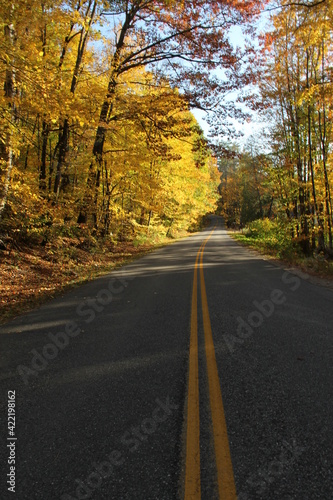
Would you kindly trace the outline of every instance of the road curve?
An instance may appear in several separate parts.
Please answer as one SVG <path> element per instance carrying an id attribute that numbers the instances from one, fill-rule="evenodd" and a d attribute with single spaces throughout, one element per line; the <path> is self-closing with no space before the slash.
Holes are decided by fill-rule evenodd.
<path id="1" fill-rule="evenodd" d="M 148 255 L 104 277 L 79 287 L 36 310 L 0 327 L 1 355 L 1 408 L 5 421 L 1 433 L 1 497 L 22 500 L 84 500 L 89 498 L 98 500 L 229 499 L 333 499 L 332 465 L 332 337 L 333 323 L 332 292 L 296 275 L 240 246 L 229 237 L 220 218 L 212 216 L 210 228 Z"/>

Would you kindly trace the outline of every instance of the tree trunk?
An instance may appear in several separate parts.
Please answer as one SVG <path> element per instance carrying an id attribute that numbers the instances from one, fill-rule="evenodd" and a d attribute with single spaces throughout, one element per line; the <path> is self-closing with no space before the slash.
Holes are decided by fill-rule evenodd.
<path id="1" fill-rule="evenodd" d="M 47 150 L 48 146 L 49 130 L 49 125 L 43 119 L 42 128 L 42 143 L 41 160 L 40 167 L 39 182 L 39 186 L 40 190 L 45 191 L 46 191 L 46 173 L 47 167 L 46 169 Z"/>
<path id="2" fill-rule="evenodd" d="M 322 156 L 324 173 L 325 183 L 325 200 L 327 217 L 328 225 L 329 247 L 330 254 L 332 254 L 332 204 L 331 197 L 329 180 L 327 170 L 327 157 L 326 134 L 326 119 L 325 96 L 324 92 L 323 99 L 323 125 L 321 133 Z M 325 44 L 323 40 L 322 45 L 322 76 L 323 90 L 325 87 Z"/>
<path id="3" fill-rule="evenodd" d="M 103 151 L 105 139 L 106 138 L 107 126 L 113 107 L 113 100 L 115 93 L 117 83 L 114 73 L 112 78 L 110 78 L 107 95 L 102 107 L 99 120 L 99 124 L 96 133 L 93 149 L 93 154 L 95 158 L 90 164 L 88 173 L 87 186 L 82 205 L 81 206 L 77 222 L 80 224 L 87 224 L 88 222 L 89 215 L 91 215 L 94 223 L 96 226 L 97 218 L 97 212 L 98 194 L 99 182 L 103 158 Z"/>
<path id="4" fill-rule="evenodd" d="M 0 172 L 4 177 L 2 186 L 0 186 L 0 222 L 1 222 L 7 202 L 12 170 L 14 165 L 14 155 L 12 141 L 12 136 L 11 125 L 15 120 L 15 106 L 14 102 L 15 88 L 15 74 L 13 68 L 9 67 L 6 71 L 5 89 L 4 89 L 6 98 L 10 112 L 10 122 L 9 127 L 6 133 L 6 141 L 3 148 L 0 148 L 3 150 L 2 159 L 4 160 L 5 170 L 3 173 L 0 163 Z M 15 35 L 13 23 L 5 26 L 4 31 L 5 38 L 8 39 L 9 44 L 13 45 Z"/>
<path id="5" fill-rule="evenodd" d="M 62 173 L 63 167 L 68 149 L 69 131 L 69 122 L 66 117 L 60 130 L 59 133 L 58 153 L 58 157 L 54 187 L 53 191 L 56 195 L 57 200 L 59 195 L 60 190 Z"/>
<path id="6" fill-rule="evenodd" d="M 107 129 L 107 125 L 111 117 L 120 68 L 120 59 L 124 45 L 126 35 L 135 16 L 137 11 L 138 6 L 133 6 L 131 10 L 126 12 L 126 17 L 121 29 L 118 41 L 117 41 L 115 53 L 112 60 L 110 76 L 106 96 L 102 106 L 97 130 L 93 147 L 93 153 L 95 160 L 91 163 L 89 167 L 86 191 L 84 197 L 80 210 L 77 223 L 88 223 L 89 211 L 92 215 L 93 222 L 97 220 L 97 212 L 98 190 L 99 179 L 103 157 L 103 150 Z"/>
<path id="7" fill-rule="evenodd" d="M 325 202 L 327 218 L 328 231 L 329 243 L 329 248 L 331 254 L 332 252 L 332 204 L 330 191 L 330 187 L 327 169 L 326 154 L 325 133 L 326 135 L 326 118 L 325 107 L 323 110 L 323 122 L 324 134 L 322 140 L 322 153 L 323 165 L 325 184 Z"/>
<path id="8" fill-rule="evenodd" d="M 311 107 L 312 106 L 308 105 L 307 123 L 308 127 L 308 163 L 310 170 L 311 178 L 312 192 L 314 207 L 315 214 L 319 228 L 318 241 L 318 251 L 323 250 L 324 248 L 324 231 L 323 224 L 320 217 L 318 208 L 315 184 L 313 164 L 312 151 L 312 132 L 311 111 Z M 307 48 L 307 61 L 306 76 L 307 88 L 309 88 L 309 51 Z M 312 239 L 312 246 L 316 245 L 315 244 L 315 238 L 313 234 Z"/>
<path id="9" fill-rule="evenodd" d="M 70 91 L 74 96 L 77 85 L 79 74 L 90 30 L 91 25 L 95 15 L 97 4 L 96 0 L 94 2 L 90 1 L 85 14 L 85 19 L 87 20 L 88 24 L 87 28 L 82 27 L 80 35 L 80 39 L 78 45 L 75 65 L 72 78 Z M 69 117 L 67 117 L 63 120 L 59 120 L 60 124 L 59 139 L 59 145 L 56 176 L 54 186 L 54 191 L 55 192 L 57 200 L 61 189 L 61 180 L 68 150 L 69 138 Z M 59 66 L 60 68 L 62 66 L 69 41 L 69 37 L 66 37 L 65 42 L 60 59 Z M 70 29 L 70 33 L 73 28 L 73 24 Z"/>

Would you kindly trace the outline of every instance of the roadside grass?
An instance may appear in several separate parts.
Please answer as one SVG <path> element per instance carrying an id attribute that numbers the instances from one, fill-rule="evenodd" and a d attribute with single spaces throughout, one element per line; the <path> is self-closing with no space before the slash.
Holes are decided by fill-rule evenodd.
<path id="1" fill-rule="evenodd" d="M 230 234 L 236 241 L 261 253 L 280 260 L 290 265 L 296 266 L 307 273 L 324 278 L 333 279 L 333 261 L 327 259 L 321 254 L 315 254 L 311 257 L 307 257 L 303 254 L 298 240 L 291 238 L 291 229 L 288 225 L 277 220 L 264 219 L 251 222 L 248 226 L 239 231 L 229 231 Z"/>

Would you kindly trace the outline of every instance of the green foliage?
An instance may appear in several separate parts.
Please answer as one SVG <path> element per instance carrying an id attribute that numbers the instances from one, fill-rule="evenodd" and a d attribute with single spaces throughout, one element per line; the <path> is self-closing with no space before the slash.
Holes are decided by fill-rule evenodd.
<path id="1" fill-rule="evenodd" d="M 298 245 L 292 238 L 293 229 L 291 224 L 286 221 L 276 219 L 272 220 L 267 218 L 256 220 L 246 226 L 241 233 L 236 233 L 235 238 L 245 244 L 283 259 L 291 260 L 300 255 L 300 250 Z"/>

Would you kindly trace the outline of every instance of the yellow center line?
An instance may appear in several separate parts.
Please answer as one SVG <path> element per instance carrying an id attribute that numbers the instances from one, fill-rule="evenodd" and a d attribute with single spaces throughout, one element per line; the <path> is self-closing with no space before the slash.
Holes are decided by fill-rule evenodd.
<path id="1" fill-rule="evenodd" d="M 201 250 L 200 265 L 200 278 L 201 296 L 203 319 L 205 346 L 209 392 L 213 429 L 215 454 L 219 494 L 219 498 L 225 500 L 236 500 L 237 497 L 230 451 L 225 417 L 218 372 L 209 313 L 205 282 L 204 278 L 203 257 L 204 250 L 210 236 L 205 242 Z"/>
<path id="2" fill-rule="evenodd" d="M 187 410 L 187 425 L 186 448 L 186 462 L 185 485 L 185 499 L 190 500 L 201 499 L 200 468 L 200 450 L 199 429 L 200 425 L 199 414 L 199 392 L 198 369 L 198 345 L 197 322 L 197 270 L 200 253 L 203 246 L 202 244 L 197 254 L 195 263 L 194 272 L 192 296 L 191 319 L 190 347 L 189 350 L 189 376 L 188 387 Z"/>
<path id="3" fill-rule="evenodd" d="M 185 485 L 185 500 L 197 500 L 201 499 L 200 468 L 200 430 L 199 407 L 199 388 L 198 365 L 198 337 L 197 314 L 197 289 L 198 285 L 197 274 L 198 265 L 200 254 L 206 243 L 213 233 L 215 227 L 207 239 L 202 243 L 197 254 L 195 263 L 194 272 L 192 296 L 191 319 L 191 327 L 189 357 L 189 376 L 188 387 L 187 412 L 186 458 Z"/>
<path id="4" fill-rule="evenodd" d="M 204 277 L 203 258 L 205 247 L 215 230 L 216 225 L 197 252 L 194 270 L 192 298 L 190 347 L 189 356 L 189 374 L 187 408 L 186 462 L 185 481 L 185 500 L 201 500 L 200 463 L 200 431 L 198 353 L 198 310 L 197 306 L 198 298 L 198 266 L 200 270 L 200 281 L 205 347 L 209 393 L 213 429 L 215 456 L 219 496 L 220 500 L 236 500 L 237 498 L 230 452 L 224 411 L 214 346 Z"/>

